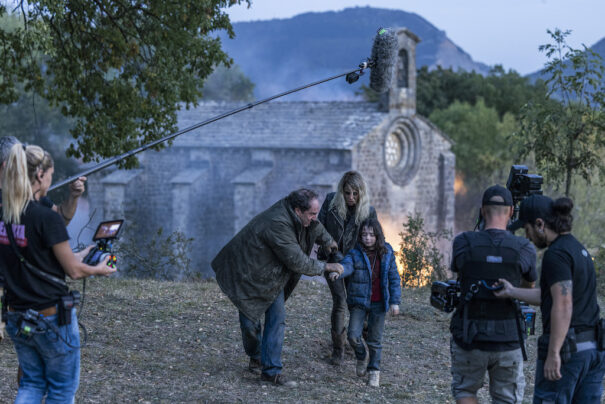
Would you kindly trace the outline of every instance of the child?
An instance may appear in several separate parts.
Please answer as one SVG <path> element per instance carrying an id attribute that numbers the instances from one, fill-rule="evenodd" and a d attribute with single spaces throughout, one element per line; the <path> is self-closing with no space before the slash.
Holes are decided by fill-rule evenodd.
<path id="1" fill-rule="evenodd" d="M 385 241 L 381 225 L 376 218 L 368 218 L 362 222 L 357 245 L 345 257 L 340 264 L 345 268 L 342 277 L 352 277 L 348 280 L 347 301 L 350 313 L 350 319 L 348 331 L 348 339 L 355 352 L 357 360 L 356 371 L 357 376 L 362 377 L 369 373 L 368 384 L 374 387 L 379 387 L 379 370 L 381 354 L 381 344 L 384 327 L 385 315 L 389 308 L 392 315 L 398 315 L 401 293 L 401 282 L 396 263 L 396 259 L 392 247 Z M 368 316 L 368 334 L 366 342 L 369 350 L 369 355 L 362 340 L 362 332 L 366 316 Z M 339 276 L 335 273 L 331 276 L 335 279 Z"/>

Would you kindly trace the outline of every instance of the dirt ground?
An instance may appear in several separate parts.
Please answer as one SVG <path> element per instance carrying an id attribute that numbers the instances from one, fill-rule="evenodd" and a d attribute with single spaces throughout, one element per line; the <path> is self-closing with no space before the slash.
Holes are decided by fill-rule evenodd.
<path id="1" fill-rule="evenodd" d="M 344 367 L 334 367 L 327 362 L 330 351 L 329 319 L 331 300 L 327 286 L 318 281 L 302 281 L 286 305 L 286 335 L 283 352 L 284 374 L 299 382 L 299 387 L 292 389 L 265 384 L 246 370 L 248 360 L 242 348 L 237 311 L 214 282 L 179 283 L 101 278 L 88 280 L 86 298 L 81 318 L 88 331 L 88 344 L 82 351 L 81 380 L 76 402 L 81 403 L 158 403 L 359 402 L 420 403 L 451 403 L 448 316 L 433 309 L 428 303 L 429 289 L 404 290 L 400 316 L 387 319 L 384 336 L 381 370 L 381 387 L 370 389 L 363 379 L 355 377 L 355 360 L 351 351 L 347 352 Z M 15 381 L 17 360 L 10 340 L 0 343 L 0 402 L 12 401 L 16 393 Z M 528 343 L 529 359 L 525 367 L 527 385 L 524 402 L 530 402 L 533 385 L 536 337 L 531 336 Z M 485 386 L 481 391 L 481 402 L 488 402 Z M 81 290 L 81 283 L 75 283 L 74 287 Z"/>

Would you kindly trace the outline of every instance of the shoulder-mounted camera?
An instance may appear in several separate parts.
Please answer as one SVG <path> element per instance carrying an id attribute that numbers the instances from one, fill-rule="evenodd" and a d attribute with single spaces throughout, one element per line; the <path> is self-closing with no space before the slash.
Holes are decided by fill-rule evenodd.
<path id="1" fill-rule="evenodd" d="M 432 306 L 444 312 L 449 313 L 453 311 L 458 305 L 460 301 L 460 285 L 458 281 L 454 280 L 448 280 L 447 282 L 437 281 L 433 282 L 431 288 L 431 293 L 430 302 Z"/>
<path id="2" fill-rule="evenodd" d="M 527 166 L 523 165 L 512 165 L 507 182 L 506 187 L 511 193 L 515 207 L 525 198 L 535 194 L 542 194 L 543 177 L 537 174 L 529 174 Z"/>

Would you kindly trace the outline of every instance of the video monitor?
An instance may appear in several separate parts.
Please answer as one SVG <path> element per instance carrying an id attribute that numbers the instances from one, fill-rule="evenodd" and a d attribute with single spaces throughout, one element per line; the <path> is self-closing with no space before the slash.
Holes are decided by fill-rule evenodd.
<path id="1" fill-rule="evenodd" d="M 93 238 L 93 241 L 104 239 L 115 239 L 118 235 L 120 231 L 123 224 L 124 220 L 120 219 L 118 220 L 113 220 L 109 221 L 101 222 L 98 227 Z"/>

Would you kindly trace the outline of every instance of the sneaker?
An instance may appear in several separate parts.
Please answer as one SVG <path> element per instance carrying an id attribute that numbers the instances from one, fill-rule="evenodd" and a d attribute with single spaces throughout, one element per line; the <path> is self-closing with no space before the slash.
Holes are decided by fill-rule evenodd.
<path id="1" fill-rule="evenodd" d="M 282 375 L 281 374 L 277 374 L 273 376 L 267 375 L 264 373 L 262 373 L 260 379 L 265 382 L 270 382 L 274 384 L 279 386 L 292 387 L 297 387 L 297 383 L 295 381 L 289 380 Z"/>
<path id="2" fill-rule="evenodd" d="M 250 360 L 248 366 L 248 370 L 253 373 L 256 374 L 260 374 L 262 369 L 262 365 L 260 359 L 258 359 L 250 358 Z"/>
<path id="3" fill-rule="evenodd" d="M 365 354 L 365 358 L 360 360 L 357 360 L 356 367 L 356 374 L 358 377 L 362 377 L 366 375 L 367 371 L 367 367 L 369 360 L 369 353 L 367 349 L 366 348 Z"/>
<path id="4" fill-rule="evenodd" d="M 370 370 L 369 372 L 368 385 L 372 387 L 379 387 L 379 385 L 380 371 L 376 370 Z"/>

